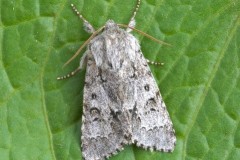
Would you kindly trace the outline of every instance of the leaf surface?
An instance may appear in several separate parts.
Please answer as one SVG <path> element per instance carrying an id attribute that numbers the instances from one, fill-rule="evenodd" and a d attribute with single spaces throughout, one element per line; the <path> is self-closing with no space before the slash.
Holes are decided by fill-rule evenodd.
<path id="1" fill-rule="evenodd" d="M 81 134 L 80 130 L 82 111 L 82 98 L 85 70 L 70 79 L 58 82 L 55 78 L 71 71 L 78 66 L 80 56 L 62 70 L 62 66 L 91 35 L 83 31 L 82 23 L 71 9 L 70 4 L 74 3 L 87 20 L 97 28 L 102 27 L 109 18 L 118 23 L 127 24 L 130 18 L 136 3 L 135 0 L 76 0 L 72 1 L 56 0 L 49 1 L 45 0 L 36 1 L 26 0 L 18 0 L 12 1 L 0 0 L 0 117 L 0 160 L 7 160 L 76 160 L 81 159 L 80 138 Z M 139 40 L 145 57 L 154 61 L 164 62 L 164 67 L 150 66 L 160 89 L 176 131 L 177 141 L 176 148 L 173 153 L 152 152 L 144 150 L 133 145 L 125 146 L 125 150 L 110 158 L 112 160 L 157 160 L 161 159 L 178 160 L 184 159 L 189 160 L 199 159 L 236 160 L 240 157 L 240 49 L 240 0 L 223 0 L 215 1 L 203 0 L 199 1 L 193 0 L 143 0 L 136 18 L 136 28 L 172 45 L 171 47 L 158 44 L 139 34 L 133 33 Z"/>

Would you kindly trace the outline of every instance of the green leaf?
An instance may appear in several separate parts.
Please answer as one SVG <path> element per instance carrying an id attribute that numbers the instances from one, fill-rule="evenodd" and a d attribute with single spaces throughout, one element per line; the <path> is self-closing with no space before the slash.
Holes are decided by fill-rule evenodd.
<path id="1" fill-rule="evenodd" d="M 135 0 L 74 0 L 74 2 L 59 0 L 46 1 L 18 0 L 12 1 L 0 0 L 0 99 L 0 160 L 76 160 L 81 159 L 80 139 L 80 132 L 82 109 L 82 96 L 84 84 L 84 71 L 70 79 L 58 82 L 55 78 L 69 72 L 78 66 L 79 58 L 75 59 L 68 67 L 62 69 L 62 65 L 69 59 L 90 35 L 83 31 L 82 22 L 71 10 L 70 3 L 74 3 L 88 21 L 98 28 L 103 25 L 109 18 L 119 23 L 127 24 L 135 6 Z M 140 41 L 144 55 L 151 60 L 160 61 L 165 63 L 164 67 L 150 66 L 158 84 L 175 128 L 177 137 L 177 145 L 173 153 L 152 152 L 144 150 L 133 145 L 125 146 L 125 150 L 109 159 L 114 160 L 155 160 L 164 159 L 175 160 L 184 159 L 191 160 L 198 159 L 237 160 L 240 156 L 240 49 L 240 0 L 221 0 L 215 1 L 203 0 L 199 1 L 187 0 L 143 0 L 136 18 L 137 24 L 136 28 L 172 45 L 172 47 L 160 45 L 139 34 L 133 33 Z"/>

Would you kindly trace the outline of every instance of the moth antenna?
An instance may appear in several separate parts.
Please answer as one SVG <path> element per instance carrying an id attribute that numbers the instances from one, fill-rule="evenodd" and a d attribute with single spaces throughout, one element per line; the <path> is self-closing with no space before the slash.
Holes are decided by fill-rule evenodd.
<path id="1" fill-rule="evenodd" d="M 159 40 L 148 34 L 137 29 L 124 24 L 118 24 L 118 26 L 125 27 L 125 28 L 129 28 L 139 33 L 152 40 L 160 44 L 171 46 L 172 46 L 172 45 L 163 41 Z"/>
<path id="2" fill-rule="evenodd" d="M 83 17 L 82 13 L 81 15 L 80 13 L 77 9 L 74 4 L 71 4 L 71 6 L 73 10 L 79 17 L 83 22 L 90 23 Z"/>
<path id="3" fill-rule="evenodd" d="M 131 18 L 130 19 L 129 23 L 128 24 L 129 28 L 126 30 L 130 32 L 131 30 L 130 26 L 131 27 L 135 27 L 136 22 L 135 21 L 135 17 L 138 11 L 140 6 L 141 0 L 137 0 L 137 3 L 134 11 Z"/>
<path id="4" fill-rule="evenodd" d="M 77 51 L 63 66 L 64 67 L 68 64 L 79 55 L 79 54 L 82 50 L 90 41 L 91 40 L 106 26 L 104 26 L 102 27 L 93 33 L 84 43 Z"/>
<path id="5" fill-rule="evenodd" d="M 71 4 L 72 9 L 84 23 L 83 27 L 84 25 L 84 30 L 89 33 L 94 33 L 95 30 L 91 24 L 84 18 L 82 14 L 80 14 L 80 13 L 77 9 L 74 4 Z"/>
<path id="6" fill-rule="evenodd" d="M 132 16 L 131 19 L 134 19 L 138 11 L 140 6 L 141 0 L 137 0 L 137 4 L 134 11 Z"/>

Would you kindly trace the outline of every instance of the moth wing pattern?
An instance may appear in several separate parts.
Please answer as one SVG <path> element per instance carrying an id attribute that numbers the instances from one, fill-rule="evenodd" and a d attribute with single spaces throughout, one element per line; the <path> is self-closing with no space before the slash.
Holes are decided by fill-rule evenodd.
<path id="1" fill-rule="evenodd" d="M 83 157 L 87 160 L 101 160 L 110 156 L 115 153 L 119 150 L 123 149 L 122 145 L 126 143 L 124 136 L 124 119 L 120 120 L 115 118 L 115 111 L 112 110 L 112 104 L 104 85 L 102 85 L 101 72 L 94 61 L 89 58 L 88 60 L 88 64 L 85 79 L 84 94 L 84 98 L 82 128 L 81 127 L 82 133 L 82 139 L 81 137 L 82 145 L 82 149 Z"/>
<path id="2" fill-rule="evenodd" d="M 119 28 L 111 19 L 106 24 L 105 30 L 99 35 L 92 39 L 88 46 L 88 58 L 84 90 L 83 114 L 82 135 L 82 150 L 83 156 L 87 159 L 101 160 L 114 154 L 118 151 L 122 149 L 124 144 L 136 143 L 140 147 L 159 150 L 167 152 L 173 150 L 176 140 L 171 121 L 161 96 L 157 85 L 152 75 L 146 60 L 141 52 L 139 43 L 135 37 L 124 30 Z"/>
<path id="3" fill-rule="evenodd" d="M 138 68 L 137 73 L 137 83 L 136 87 L 137 89 L 136 93 L 138 98 L 135 111 L 133 114 L 132 125 L 133 131 L 132 135 L 132 139 L 137 145 L 142 147 L 146 149 L 162 151 L 167 152 L 172 152 L 175 146 L 176 141 L 175 132 L 173 128 L 173 125 L 171 121 L 165 104 L 163 100 L 156 82 L 145 59 L 142 54 L 142 52 L 137 52 L 139 53 L 136 57 L 135 67 Z"/>

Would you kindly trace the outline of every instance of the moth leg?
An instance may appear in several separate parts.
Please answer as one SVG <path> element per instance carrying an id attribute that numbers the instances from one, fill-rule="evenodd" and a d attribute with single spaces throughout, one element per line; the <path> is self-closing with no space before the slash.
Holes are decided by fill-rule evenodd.
<path id="1" fill-rule="evenodd" d="M 81 15 L 83 14 L 80 14 L 80 13 L 77 9 L 74 4 L 71 4 L 71 6 L 73 10 L 84 23 L 83 26 L 85 31 L 89 33 L 94 33 L 95 31 L 94 27 Z"/>
<path id="2" fill-rule="evenodd" d="M 156 65 L 159 65 L 163 66 L 164 64 L 165 63 L 159 62 L 157 62 L 151 61 L 147 59 L 146 60 L 148 64 Z"/>
<path id="3" fill-rule="evenodd" d="M 87 59 L 87 55 L 88 51 L 86 51 L 83 55 L 81 59 L 80 58 L 80 63 L 78 67 L 79 68 L 77 68 L 73 71 L 66 75 L 65 76 L 57 77 L 57 80 L 61 80 L 66 79 L 72 77 L 78 73 L 85 65 L 86 67 Z"/>
<path id="4" fill-rule="evenodd" d="M 135 17 L 140 5 L 141 1 L 142 0 L 137 0 L 137 4 L 134 11 L 129 23 L 128 22 L 128 26 L 134 28 L 136 24 Z M 126 28 L 128 29 L 125 31 L 130 32 L 133 30 L 131 28 Z"/>

